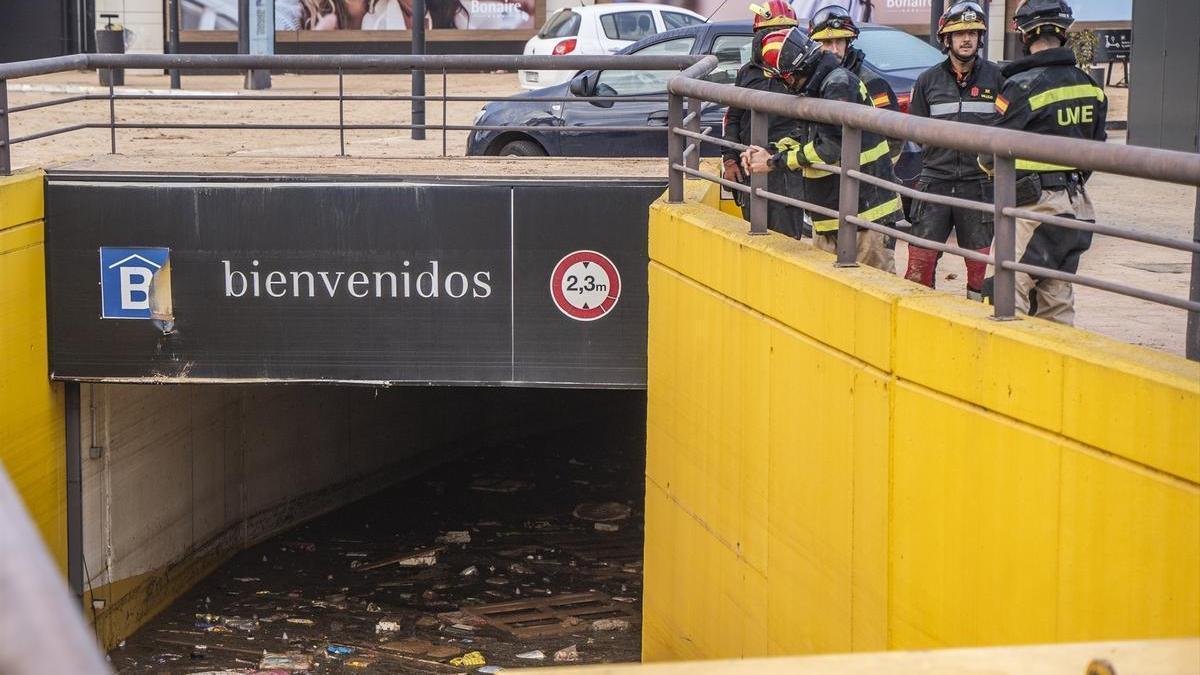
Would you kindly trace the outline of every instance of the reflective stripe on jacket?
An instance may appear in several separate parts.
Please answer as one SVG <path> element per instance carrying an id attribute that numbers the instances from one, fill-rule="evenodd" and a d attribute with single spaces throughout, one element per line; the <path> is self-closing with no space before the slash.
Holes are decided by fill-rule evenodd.
<path id="1" fill-rule="evenodd" d="M 1077 67 L 1074 53 L 1069 48 L 1061 47 L 1042 51 L 1009 64 L 1003 70 L 1008 80 L 994 103 L 999 116 L 994 125 L 998 127 L 1071 138 L 1102 141 L 1106 140 L 1107 99 L 1103 90 L 1092 78 Z M 1065 156 L 1062 164 L 1016 159 L 1018 175 L 1034 172 L 1062 172 L 1076 170 Z M 980 155 L 978 163 L 990 169 L 993 157 Z"/>
<path id="2" fill-rule="evenodd" d="M 993 123 L 998 116 L 994 102 L 1002 89 L 1004 80 L 1001 69 L 991 62 L 978 57 L 970 72 L 960 83 L 948 58 L 921 74 L 914 85 L 910 106 L 910 114 L 937 119 L 987 125 Z M 974 154 L 927 145 L 924 149 L 922 174 L 924 178 L 938 180 L 978 180 L 986 177 L 977 164 Z"/>
<path id="3" fill-rule="evenodd" d="M 804 200 L 833 210 L 837 210 L 840 188 L 840 176 L 821 169 L 815 164 L 840 165 L 842 136 L 842 126 L 800 121 L 794 133 L 772 145 L 776 151 L 773 161 L 778 170 L 800 171 L 804 178 Z M 801 95 L 816 96 L 829 100 L 871 105 L 866 85 L 850 71 L 840 66 L 835 56 L 826 54 Z M 898 195 L 893 191 L 860 181 L 858 214 L 861 218 L 884 224 L 894 222 L 902 217 L 902 206 Z M 882 136 L 863 130 L 859 171 L 872 176 L 894 181 L 888 143 Z M 837 229 L 837 220 L 828 218 L 822 214 L 814 214 L 814 231 L 823 232 Z"/>

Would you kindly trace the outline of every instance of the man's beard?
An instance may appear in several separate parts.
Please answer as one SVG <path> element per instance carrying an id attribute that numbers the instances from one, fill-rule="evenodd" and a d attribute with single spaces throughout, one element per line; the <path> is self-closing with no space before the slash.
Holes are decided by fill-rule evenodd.
<path id="1" fill-rule="evenodd" d="M 950 49 L 950 53 L 953 58 L 960 63 L 965 64 L 972 62 L 978 55 L 979 51 L 979 47 L 977 44 L 972 50 L 968 56 L 961 56 L 956 49 L 952 48 Z"/>

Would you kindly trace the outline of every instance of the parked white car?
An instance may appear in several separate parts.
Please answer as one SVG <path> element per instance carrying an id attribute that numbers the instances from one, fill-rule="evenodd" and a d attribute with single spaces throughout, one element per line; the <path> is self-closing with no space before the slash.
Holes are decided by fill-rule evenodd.
<path id="1" fill-rule="evenodd" d="M 537 35 L 526 43 L 523 54 L 528 55 L 599 55 L 612 54 L 641 39 L 666 31 L 687 26 L 706 23 L 705 17 L 689 10 L 669 5 L 632 3 L 619 3 L 574 7 L 561 9 L 550 16 Z M 520 70 L 518 74 L 521 88 L 535 89 L 567 82 L 576 73 L 568 70 Z"/>

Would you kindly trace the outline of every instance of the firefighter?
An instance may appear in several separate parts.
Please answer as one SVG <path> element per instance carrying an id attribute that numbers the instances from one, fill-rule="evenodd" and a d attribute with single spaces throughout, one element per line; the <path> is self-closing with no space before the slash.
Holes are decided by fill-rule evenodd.
<path id="1" fill-rule="evenodd" d="M 974 1 L 954 3 L 938 20 L 938 35 L 947 58 L 921 74 L 914 85 L 909 113 L 914 115 L 973 124 L 991 124 L 997 117 L 995 102 L 1004 81 L 1000 68 L 979 54 L 986 30 L 984 10 Z M 990 178 L 979 168 L 974 154 L 927 145 L 922 152 L 923 166 L 916 188 L 922 192 L 985 202 L 993 200 L 993 188 Z M 910 212 L 914 235 L 945 244 L 952 230 L 960 247 L 988 254 L 993 235 L 992 213 L 914 200 Z M 930 287 L 936 285 L 936 268 L 941 252 L 910 244 L 906 278 Z M 986 263 L 966 259 L 968 298 L 981 301 Z"/>
<path id="2" fill-rule="evenodd" d="M 1027 55 L 1005 66 L 1002 72 L 1007 79 L 994 104 L 999 116 L 993 126 L 1056 136 L 1101 141 L 1106 139 L 1107 102 L 1103 89 L 1078 66 L 1074 53 L 1067 45 L 1067 30 L 1074 21 L 1072 10 L 1065 0 L 1027 0 L 1015 11 L 1014 22 Z M 1090 174 L 1070 165 L 1017 160 L 1016 205 L 1036 212 L 1094 222 L 1094 212 L 1085 184 Z M 1081 256 L 1091 245 L 1092 233 L 1018 218 L 1016 222 L 1016 261 L 1075 274 Z M 1016 276 L 1017 309 L 1024 313 L 1071 325 L 1074 321 L 1073 289 L 1069 282 L 1032 276 L 1018 272 Z M 990 173 L 993 157 L 980 155 L 978 161 Z M 985 294 L 991 294 L 991 278 L 985 284 Z M 1069 156 L 1059 161 L 1070 162 Z"/>
<path id="3" fill-rule="evenodd" d="M 793 94 L 871 106 L 866 87 L 859 78 L 841 65 L 837 57 L 825 51 L 798 28 L 773 32 L 764 38 L 762 48 L 763 65 L 773 78 L 781 80 Z M 742 165 L 748 173 L 802 172 L 805 200 L 830 209 L 838 207 L 840 183 L 838 175 L 815 168 L 814 164 L 837 164 L 841 156 L 842 126 L 800 121 L 793 134 L 772 144 L 773 152 L 755 145 L 742 154 Z M 895 192 L 860 181 L 859 190 L 858 218 L 881 224 L 892 224 L 902 218 L 901 200 Z M 892 173 L 888 142 L 878 134 L 863 131 L 860 164 L 862 173 L 881 178 L 890 177 Z M 895 272 L 894 259 L 887 247 L 886 236 L 871 230 L 860 230 L 857 239 L 857 261 L 890 272 Z M 836 251 L 838 219 L 814 214 L 814 243 L 820 250 Z"/>
<path id="4" fill-rule="evenodd" d="M 735 86 L 778 93 L 789 93 L 781 81 L 769 78 L 763 69 L 760 59 L 761 41 L 771 31 L 798 26 L 798 19 L 786 0 L 768 0 L 764 6 L 751 5 L 750 9 L 754 14 L 754 32 L 750 60 L 738 70 Z M 768 228 L 794 238 L 811 233 L 805 224 L 803 210 L 775 202 L 768 202 Z M 723 138 L 745 145 L 750 145 L 750 112 L 729 106 L 725 114 Z M 781 171 L 768 177 L 767 191 L 779 194 L 795 194 L 799 189 L 800 178 Z M 738 151 L 724 147 L 722 151 L 723 163 L 723 177 L 728 180 L 748 183 L 741 171 Z M 787 136 L 795 127 L 795 120 L 768 114 L 768 142 L 775 142 Z M 749 199 L 747 195 L 736 193 L 744 218 L 749 221 Z"/>
<path id="5" fill-rule="evenodd" d="M 851 45 L 860 32 L 849 11 L 840 6 L 830 5 L 815 11 L 809 22 L 809 37 L 819 43 L 822 48 L 838 57 L 842 65 L 856 75 L 866 86 L 871 104 L 878 108 L 900 112 L 898 98 L 887 80 L 871 69 L 864 67 L 864 52 Z M 898 159 L 904 142 L 899 139 L 888 139 L 893 163 Z"/>

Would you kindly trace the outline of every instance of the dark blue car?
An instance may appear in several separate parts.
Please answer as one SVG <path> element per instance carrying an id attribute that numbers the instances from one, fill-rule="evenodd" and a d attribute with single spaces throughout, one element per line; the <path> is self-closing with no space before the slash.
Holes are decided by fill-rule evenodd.
<path id="1" fill-rule="evenodd" d="M 667 110 L 666 102 L 618 102 L 614 104 L 588 102 L 588 96 L 605 95 L 653 96 L 665 95 L 667 82 L 677 71 L 604 70 L 579 72 L 570 82 L 526 93 L 513 100 L 489 103 L 478 113 L 475 124 L 502 126 L 586 127 L 591 126 L 645 126 L 650 133 L 606 132 L 472 131 L 468 138 L 467 155 L 586 156 L 666 156 L 666 134 L 653 128 L 666 126 Z M 712 23 L 676 29 L 644 39 L 622 50 L 621 54 L 716 54 L 720 63 L 707 79 L 732 85 L 739 67 L 749 59 L 752 29 L 749 21 Z M 911 89 L 919 73 L 943 59 L 942 53 L 923 41 L 901 31 L 884 26 L 864 25 L 855 45 L 866 53 L 866 65 L 887 79 L 899 97 L 902 109 L 907 110 Z M 702 124 L 719 132 L 725 106 L 707 103 L 702 110 Z M 719 149 L 713 144 L 704 144 L 704 155 L 716 155 Z M 562 102 L 538 100 L 550 97 L 572 97 L 578 99 Z"/>

